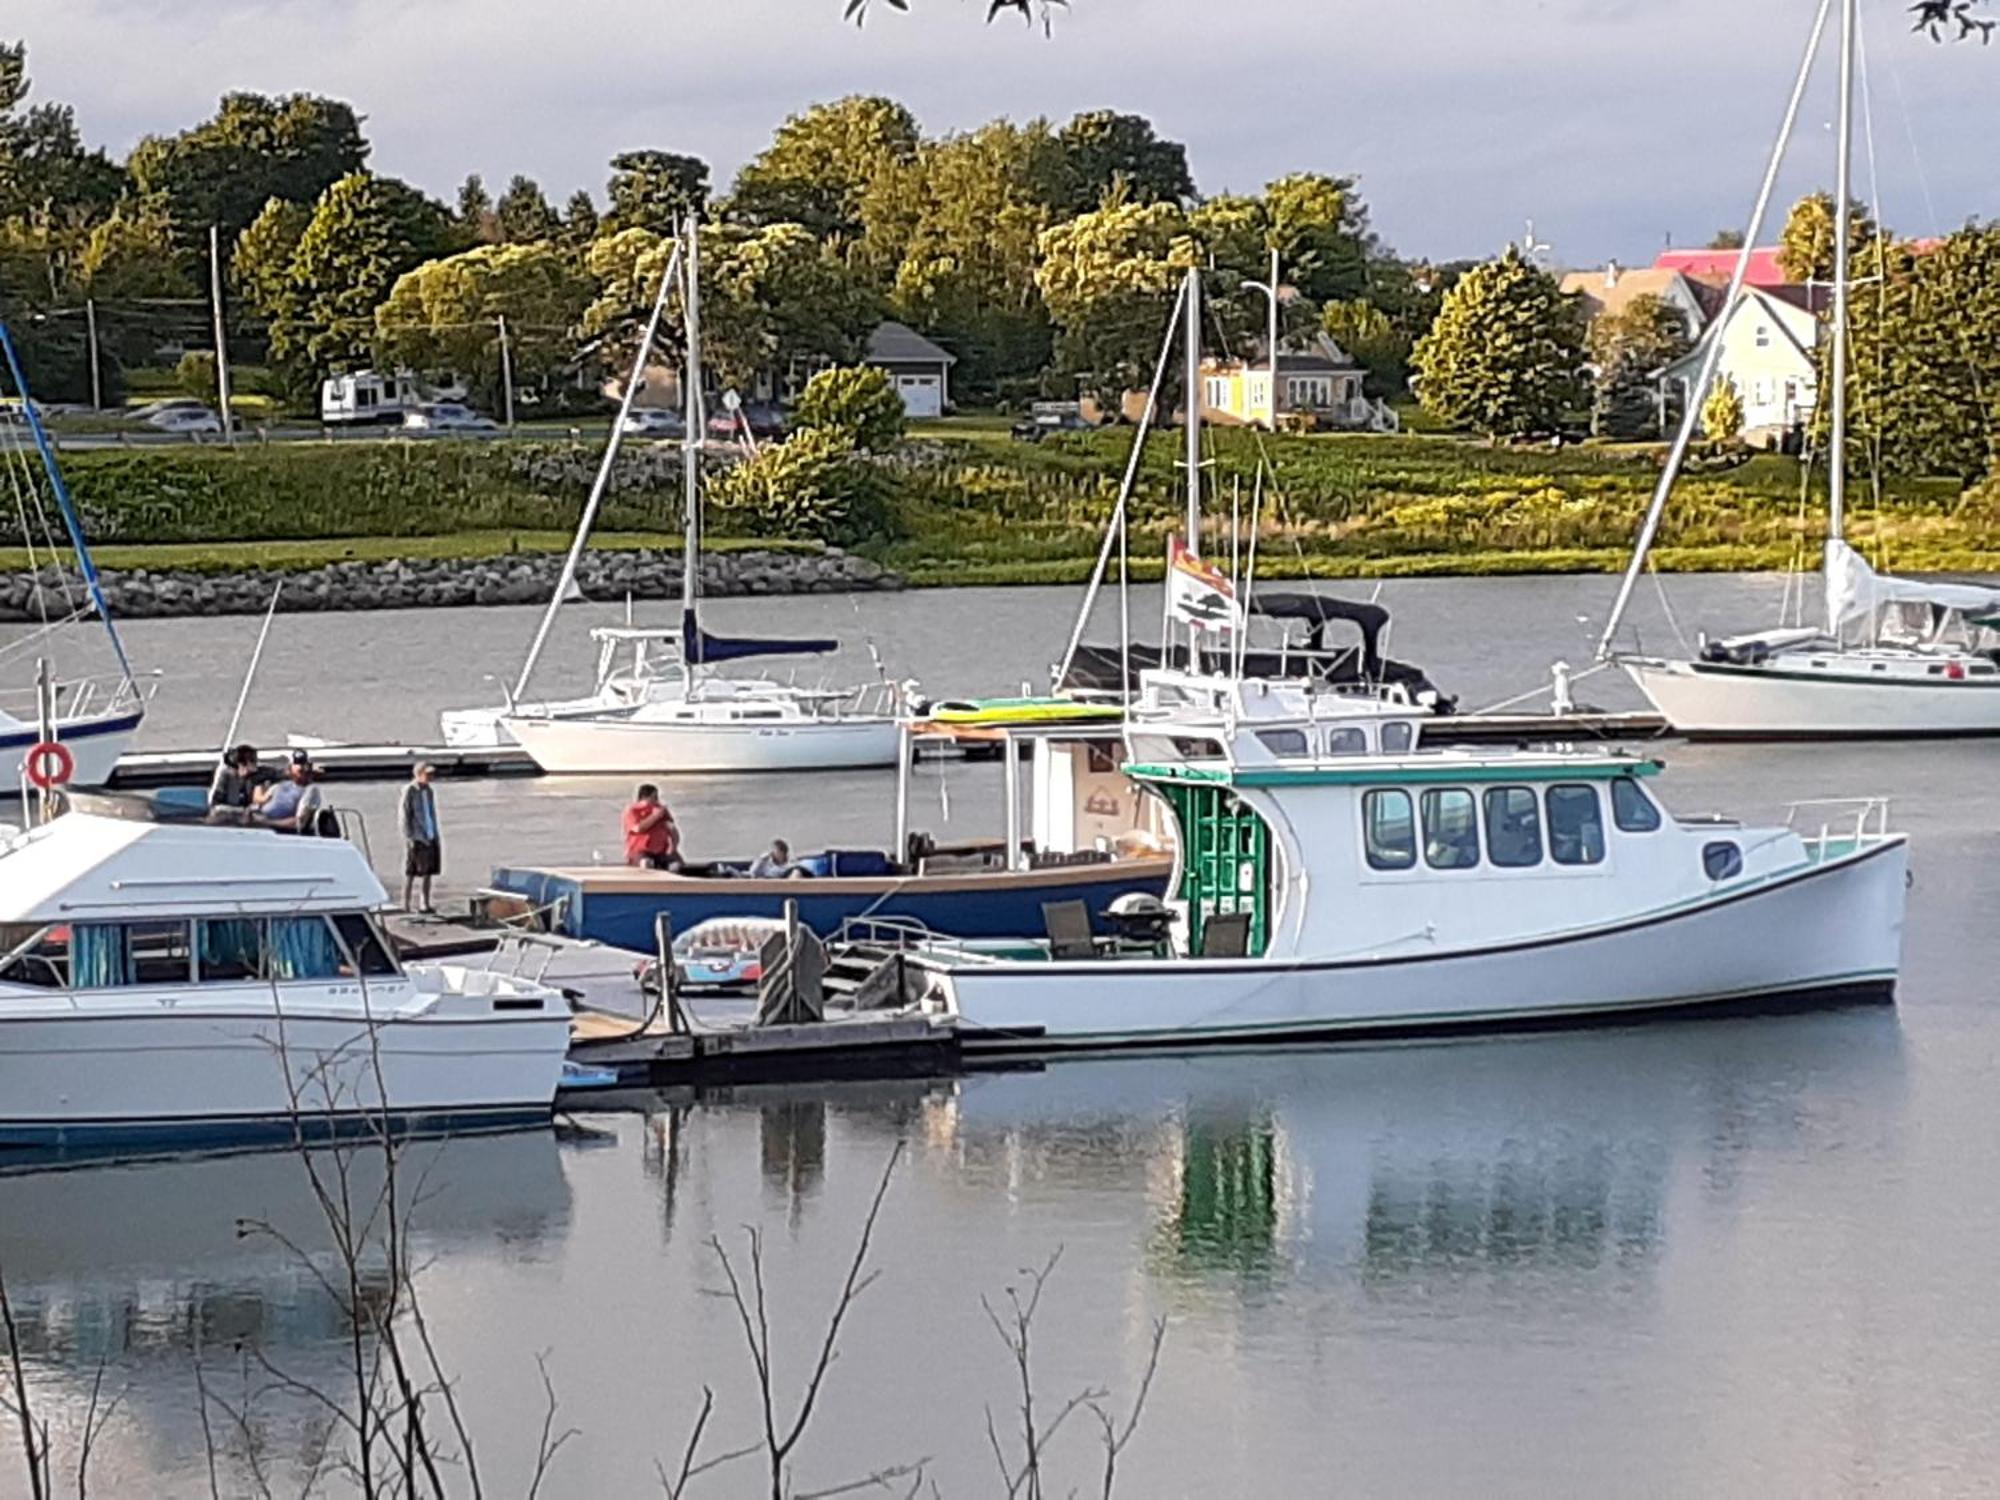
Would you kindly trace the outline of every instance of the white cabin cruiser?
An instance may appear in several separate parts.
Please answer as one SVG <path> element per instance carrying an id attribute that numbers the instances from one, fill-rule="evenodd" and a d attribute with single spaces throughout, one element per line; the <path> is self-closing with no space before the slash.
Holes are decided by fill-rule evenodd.
<path id="1" fill-rule="evenodd" d="M 399 964 L 375 919 L 387 896 L 361 852 L 345 840 L 157 819 L 147 804 L 124 798 L 74 797 L 69 811 L 0 843 L 0 1147 L 280 1141 L 382 1125 L 424 1130 L 496 1128 L 548 1120 L 569 1039 L 569 1007 L 559 992 L 517 976 L 447 964 Z"/>
<path id="2" fill-rule="evenodd" d="M 1017 947 L 1008 955 L 939 943 L 900 957 L 922 997 L 958 1018 L 967 1049 L 1037 1051 L 1310 1039 L 1535 1024 L 1743 1005 L 1891 998 L 1898 970 L 1908 861 L 1904 835 L 1887 832 L 1881 801 L 1796 809 L 1797 828 L 1673 818 L 1647 787 L 1660 764 L 1616 751 L 1421 749 L 1422 718 L 1402 704 L 1343 699 L 1332 713 L 1317 707 L 1304 684 L 1148 672 L 1145 699 L 1127 726 L 1128 774 L 1169 807 L 1176 849 L 1171 940 L 1156 952 L 1103 943 L 1088 957 Z"/>

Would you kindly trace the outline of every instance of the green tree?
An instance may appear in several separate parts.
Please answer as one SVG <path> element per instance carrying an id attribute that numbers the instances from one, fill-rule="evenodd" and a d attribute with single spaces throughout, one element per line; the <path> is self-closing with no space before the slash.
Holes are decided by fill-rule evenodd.
<path id="1" fill-rule="evenodd" d="M 717 524 L 737 534 L 814 540 L 845 546 L 883 533 L 887 529 L 886 481 L 877 469 L 854 449 L 848 433 L 837 429 L 813 428 L 798 431 L 783 442 L 769 444 L 722 476 L 708 491 L 710 511 Z"/>
<path id="2" fill-rule="evenodd" d="M 1856 256 L 1854 273 L 1874 283 L 1857 291 L 1850 304 L 1851 353 L 1849 379 L 1850 462 L 1901 475 L 1946 475 L 1970 480 L 2000 462 L 2000 222 L 1971 223 L 1923 249 L 1905 242 L 1875 241 Z M 1827 392 L 1830 340 L 1820 341 L 1820 389 Z M 1814 416 L 1823 433 L 1829 402 L 1821 398 Z"/>
<path id="3" fill-rule="evenodd" d="M 495 213 L 496 226 L 501 240 L 510 243 L 528 243 L 556 238 L 562 229 L 562 221 L 536 182 L 523 175 L 515 175 L 498 202 Z"/>
<path id="4" fill-rule="evenodd" d="M 452 249 L 452 227 L 445 209 L 400 181 L 356 171 L 323 192 L 291 258 L 287 303 L 271 325 L 273 358 L 289 368 L 295 386 L 303 386 L 332 369 L 365 367 L 371 362 L 376 310 L 403 273 Z"/>
<path id="5" fill-rule="evenodd" d="M 289 308 L 292 291 L 291 269 L 297 247 L 313 217 L 312 207 L 273 197 L 238 239 L 230 259 L 232 288 L 258 313 L 269 321 L 283 317 Z"/>
<path id="6" fill-rule="evenodd" d="M 1602 435 L 1620 438 L 1660 436 L 1662 424 L 1657 372 L 1689 351 L 1690 343 L 1682 314 L 1658 296 L 1636 295 L 1618 312 L 1602 314 L 1589 329 L 1587 347 L 1593 371 L 1593 428 Z"/>
<path id="7" fill-rule="evenodd" d="M 902 106 L 882 97 L 851 96 L 832 103 L 816 105 L 784 121 L 770 145 L 737 173 L 727 210 L 730 217 L 754 225 L 799 223 L 816 238 L 856 239 L 864 229 L 860 209 L 870 183 L 877 174 L 913 160 L 921 140 L 915 118 Z"/>
<path id="8" fill-rule="evenodd" d="M 1387 313 L 1363 298 L 1328 303 L 1322 311 L 1322 328 L 1338 345 L 1365 369 L 1364 388 L 1370 396 L 1393 398 L 1408 395 L 1409 361 L 1413 341 L 1400 331 Z"/>
<path id="9" fill-rule="evenodd" d="M 385 361 L 422 370 L 451 370 L 465 380 L 488 410 L 500 410 L 504 395 L 498 320 L 506 318 L 515 386 L 549 388 L 572 363 L 576 349 L 576 331 L 596 289 L 592 279 L 569 252 L 547 240 L 520 244 L 487 245 L 422 264 L 402 275 L 375 314 L 379 346 Z"/>
<path id="10" fill-rule="evenodd" d="M 1491 436 L 1524 436 L 1554 429 L 1585 401 L 1583 318 L 1575 298 L 1563 296 L 1556 281 L 1511 246 L 1501 257 L 1471 269 L 1447 293 L 1435 324 L 1414 346 L 1412 360 L 1417 394 L 1425 409 L 1446 423 Z"/>
<path id="11" fill-rule="evenodd" d="M 121 209 L 92 228 L 75 269 L 75 290 L 100 301 L 189 297 L 197 290 L 181 265 L 165 217 L 136 208 L 128 212 Z"/>
<path id="12" fill-rule="evenodd" d="M 887 452 L 901 442 L 904 434 L 906 414 L 903 403 L 888 375 L 877 367 L 832 367 L 816 374 L 807 382 L 793 413 L 795 429 L 825 429 L 842 433 L 851 447 L 870 452 Z"/>
<path id="13" fill-rule="evenodd" d="M 625 152 L 612 158 L 608 190 L 610 207 L 603 226 L 612 231 L 641 228 L 660 234 L 670 233 L 676 220 L 701 211 L 709 196 L 709 167 L 700 158 L 657 150 Z"/>
<path id="14" fill-rule="evenodd" d="M 1831 283 L 1834 257 L 1834 201 L 1830 193 L 1818 192 L 1799 200 L 1791 209 L 1780 238 L 1778 265 L 1789 281 Z M 1851 205 L 1849 224 L 1850 255 L 1858 254 L 1879 233 L 1867 209 L 1857 202 Z"/>
<path id="15" fill-rule="evenodd" d="M 1299 172 L 1268 183 L 1264 195 L 1270 244 L 1280 251 L 1282 277 L 1312 303 L 1319 304 L 1361 296 L 1368 287 L 1368 256 L 1373 247 L 1367 211 L 1353 178 Z"/>
<path id="16" fill-rule="evenodd" d="M 572 245 L 585 245 L 597 235 L 600 221 L 595 205 L 588 191 L 579 188 L 567 201 L 563 219 L 563 236 Z"/>
<path id="17" fill-rule="evenodd" d="M 1703 433 L 1709 442 L 1720 445 L 1732 445 L 1740 440 L 1745 420 L 1745 407 L 1733 378 L 1726 374 L 1719 374 L 1702 404 L 1700 417 Z"/>
<path id="18" fill-rule="evenodd" d="M 1102 208 L 1052 226 L 1041 237 L 1037 283 L 1058 331 L 1057 356 L 1062 368 L 1078 377 L 1087 389 L 1112 399 L 1148 378 L 1165 332 L 1165 321 L 1183 272 L 1200 261 L 1201 253 L 1178 203 L 1112 201 Z"/>
<path id="19" fill-rule="evenodd" d="M 1067 206 L 1074 214 L 1092 211 L 1116 189 L 1127 202 L 1184 204 L 1195 196 L 1194 184 L 1188 168 L 1185 145 L 1159 138 L 1152 123 L 1141 116 L 1103 110 L 1080 113 L 1063 126 L 1058 136 L 1069 168 Z"/>
<path id="20" fill-rule="evenodd" d="M 470 173 L 464 180 L 457 192 L 455 217 L 462 231 L 469 240 L 480 243 L 493 243 L 499 238 L 492 197 L 479 173 Z"/>
<path id="21" fill-rule="evenodd" d="M 272 196 L 298 203 L 313 203 L 334 183 L 361 170 L 370 149 L 352 107 L 342 102 L 302 93 L 275 99 L 251 92 L 225 95 L 214 118 L 175 136 L 143 138 L 131 153 L 127 166 L 142 192 L 155 197 L 174 224 L 177 241 L 185 251 L 201 251 L 211 225 L 218 225 L 226 242 L 233 242 Z"/>
<path id="22" fill-rule="evenodd" d="M 220 399 L 216 356 L 212 350 L 190 350 L 183 354 L 175 367 L 175 383 L 182 394 L 195 400 L 214 401 Z"/>
<path id="23" fill-rule="evenodd" d="M 1744 239 L 1741 229 L 1725 228 L 1717 231 L 1710 239 L 1707 248 L 1718 250 L 1739 250 L 1743 247 Z"/>

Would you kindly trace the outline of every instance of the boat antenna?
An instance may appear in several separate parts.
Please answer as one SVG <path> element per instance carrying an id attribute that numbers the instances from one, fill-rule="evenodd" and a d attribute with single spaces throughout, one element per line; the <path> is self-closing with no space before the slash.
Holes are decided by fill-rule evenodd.
<path id="1" fill-rule="evenodd" d="M 52 489 L 88 593 L 106 630 L 128 688 L 134 683 L 134 674 L 106 599 L 98 573 L 77 514 L 55 458 L 55 454 L 26 381 L 15 344 L 6 324 L 0 321 L 0 346 L 13 385 L 22 402 L 23 413 Z"/>
<path id="2" fill-rule="evenodd" d="M 606 447 L 574 537 L 549 604 L 541 620 L 509 700 L 510 704 L 523 698 L 558 612 L 569 596 L 588 538 L 601 504 L 621 445 L 626 423 L 644 379 L 644 372 L 655 340 L 670 287 L 674 284 L 680 262 L 680 244 L 676 237 L 633 360 L 617 414 L 612 422 Z"/>
<path id="3" fill-rule="evenodd" d="M 1833 291 L 1829 376 L 1831 380 L 1828 460 L 1829 512 L 1826 552 L 1829 558 L 1843 538 L 1846 486 L 1847 371 L 1849 352 L 1848 310 L 1849 306 L 1851 191 L 1853 120 L 1858 0 L 1841 0 L 1841 17 L 1833 256 Z M 1826 572 L 1827 633 L 1838 641 L 1840 630 L 1840 597 L 1832 569 Z"/>
<path id="4" fill-rule="evenodd" d="M 686 351 L 685 360 L 683 463 L 684 495 L 684 532 L 682 598 L 682 634 L 685 654 L 698 663 L 702 655 L 697 612 L 700 565 L 700 462 L 705 429 L 705 414 L 702 395 L 698 216 L 691 213 L 683 226 L 686 237 L 682 272 L 683 292 L 682 303 Z"/>
<path id="5" fill-rule="evenodd" d="M 1666 501 L 1679 476 L 1699 420 L 1700 409 L 1720 363 L 1724 333 L 1735 314 L 1749 268 L 1829 16 L 1832 0 L 1821 1 L 1747 226 L 1720 312 L 1705 336 L 1708 347 L 1694 385 L 1688 392 L 1682 417 L 1595 652 L 1596 660 L 1606 660 L 1657 532 Z"/>
<path id="6" fill-rule="evenodd" d="M 1061 663 L 1052 686 L 1058 688 L 1067 677 L 1107 571 L 1114 547 L 1120 550 L 1121 581 L 1125 575 L 1129 507 L 1147 440 L 1156 415 L 1186 293 L 1184 285 L 1178 292 L 1170 312 L 1146 401 L 1137 425 L 1111 519 Z M 1125 633 L 1125 654 L 1129 656 L 1129 609 L 1121 599 L 1121 627 Z"/>
<path id="7" fill-rule="evenodd" d="M 236 739 L 240 723 L 255 676 L 258 670 L 279 602 L 284 583 L 281 577 L 274 589 L 256 640 L 250 660 L 221 746 L 222 752 L 226 755 Z"/>

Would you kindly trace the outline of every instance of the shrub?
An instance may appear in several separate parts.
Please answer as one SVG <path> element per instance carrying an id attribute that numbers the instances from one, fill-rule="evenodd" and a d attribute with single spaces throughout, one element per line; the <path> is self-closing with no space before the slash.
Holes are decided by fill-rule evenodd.
<path id="1" fill-rule="evenodd" d="M 183 354 L 175 368 L 175 382 L 183 394 L 194 399 L 214 401 L 218 393 L 216 358 L 213 352 L 204 350 L 190 350 Z"/>
<path id="2" fill-rule="evenodd" d="M 906 411 L 887 374 L 873 367 L 842 367 L 821 371 L 808 382 L 793 413 L 796 428 L 846 432 L 849 446 L 870 452 L 884 452 L 895 447 L 904 435 Z"/>
<path id="3" fill-rule="evenodd" d="M 845 430 L 806 426 L 781 443 L 768 445 L 710 485 L 709 513 L 734 533 L 796 539 L 813 539 L 843 546 L 883 533 L 887 511 L 888 479 L 854 449 Z"/>

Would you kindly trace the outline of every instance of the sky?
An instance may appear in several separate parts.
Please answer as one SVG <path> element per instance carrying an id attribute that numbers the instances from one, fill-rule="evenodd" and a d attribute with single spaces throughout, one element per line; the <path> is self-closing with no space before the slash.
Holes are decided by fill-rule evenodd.
<path id="1" fill-rule="evenodd" d="M 863 28 L 842 21 L 839 0 L 45 0 L 8 0 L 0 35 L 26 38 L 35 99 L 71 102 L 88 139 L 121 154 L 143 135 L 181 129 L 209 115 L 225 90 L 311 91 L 348 99 L 365 115 L 375 167 L 447 199 L 470 170 L 496 190 L 516 171 L 535 177 L 556 203 L 582 185 L 602 199 L 607 158 L 622 149 L 659 148 L 703 156 L 721 186 L 788 113 L 853 92 L 888 94 L 909 106 L 930 135 L 970 128 L 996 116 L 1062 118 L 1096 107 L 1139 113 L 1186 146 L 1201 191 L 1251 191 L 1290 170 L 1356 175 L 1380 235 L 1401 253 L 1438 259 L 1487 256 L 1532 230 L 1554 264 L 1645 263 L 1664 244 L 1703 245 L 1720 226 L 1744 224 L 1812 20 L 1813 0 L 1076 0 L 1054 16 L 1052 37 L 1009 17 L 986 24 L 983 0 L 911 0 L 908 14 L 877 0 Z M 2000 121 L 2000 46 L 1939 46 L 1908 32 L 1903 0 L 1861 0 L 1877 191 L 1863 166 L 1858 188 L 1899 232 L 1924 235 L 2000 212 L 1992 128 Z M 1833 60 L 1829 45 L 1802 118 L 1779 201 L 1832 181 Z"/>

